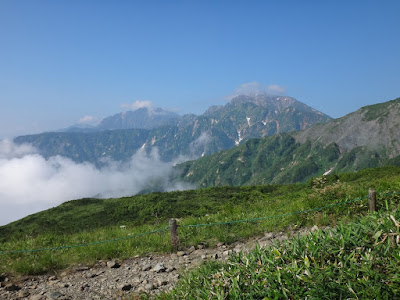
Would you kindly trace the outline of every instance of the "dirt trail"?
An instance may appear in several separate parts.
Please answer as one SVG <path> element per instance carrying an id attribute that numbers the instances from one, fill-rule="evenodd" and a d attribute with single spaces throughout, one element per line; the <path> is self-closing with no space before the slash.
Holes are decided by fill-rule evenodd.
<path id="1" fill-rule="evenodd" d="M 263 247 L 271 245 L 273 241 L 281 241 L 288 238 L 288 233 L 278 232 L 280 233 L 267 233 L 261 237 L 250 239 L 244 242 L 237 242 L 230 245 L 219 244 L 215 247 L 204 249 L 201 245 L 171 254 L 157 254 L 131 258 L 122 262 L 114 261 L 99 261 L 93 267 L 81 266 L 68 269 L 58 273 L 38 276 L 25 276 L 18 278 L 9 278 L 4 274 L 0 276 L 0 299 L 27 299 L 31 300 L 60 299 L 123 299 L 130 295 L 145 293 L 155 294 L 172 289 L 184 271 L 198 266 L 208 260 L 226 260 L 231 253 L 246 252 L 258 246 Z M 316 227 L 289 232 L 290 235 L 304 235 Z"/>

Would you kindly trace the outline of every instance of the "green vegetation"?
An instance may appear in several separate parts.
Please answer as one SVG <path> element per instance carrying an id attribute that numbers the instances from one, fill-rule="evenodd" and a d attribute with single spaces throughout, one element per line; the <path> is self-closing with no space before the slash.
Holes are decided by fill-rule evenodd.
<path id="1" fill-rule="evenodd" d="M 139 237 L 133 235 L 167 227 L 168 218 L 179 218 L 179 233 L 182 246 L 196 245 L 202 243 L 210 247 L 220 241 L 229 243 L 268 231 L 285 230 L 289 225 L 295 228 L 314 225 L 333 226 L 338 222 L 349 222 L 360 214 L 368 213 L 366 199 L 305 214 L 299 214 L 253 222 L 236 223 L 210 227 L 183 227 L 186 225 L 258 218 L 307 210 L 366 196 L 368 189 L 374 187 L 378 193 L 400 191 L 400 169 L 395 167 L 382 168 L 365 170 L 355 173 L 328 176 L 310 180 L 304 184 L 256 186 L 252 187 L 221 187 L 179 192 L 160 193 L 115 199 L 89 199 L 70 201 L 52 209 L 35 214 L 0 228 L 0 251 L 49 248 L 90 243 L 125 237 L 133 237 L 115 242 L 51 251 L 1 254 L 0 273 L 4 272 L 24 274 L 36 274 L 67 267 L 77 263 L 92 264 L 101 259 L 117 258 L 121 259 L 150 252 L 170 252 L 169 237 L 166 231 Z M 393 208 L 398 206 L 400 196 L 386 195 L 381 197 L 379 202 L 380 208 L 385 207 Z M 119 225 L 125 225 L 127 229 L 121 229 Z"/>
<path id="2" fill-rule="evenodd" d="M 396 210 L 392 216 L 388 213 L 375 213 L 358 219 L 354 222 L 346 225 L 341 224 L 334 229 L 319 230 L 306 236 L 293 238 L 280 244 L 276 243 L 270 247 L 255 250 L 246 255 L 242 254 L 232 255 L 227 263 L 211 262 L 184 276 L 180 283 L 171 293 L 162 295 L 159 299 L 395 299 L 400 293 L 400 256 L 398 252 L 400 245 L 400 211 Z"/>
<path id="3" fill-rule="evenodd" d="M 197 184 L 201 187 L 205 187 L 231 185 L 236 186 L 276 183 L 281 184 L 286 183 L 305 182 L 312 177 L 320 176 L 330 169 L 336 173 L 357 171 L 362 169 L 388 165 L 399 165 L 400 157 L 390 158 L 386 155 L 385 150 L 376 148 L 372 150 L 367 147 L 357 147 L 346 153 L 342 154 L 337 144 L 333 143 L 325 147 L 321 143 L 308 141 L 302 144 L 297 142 L 290 134 L 280 134 L 275 136 L 259 139 L 252 139 L 236 148 L 225 151 L 193 161 L 186 162 L 178 166 L 181 171 L 180 180 Z"/>

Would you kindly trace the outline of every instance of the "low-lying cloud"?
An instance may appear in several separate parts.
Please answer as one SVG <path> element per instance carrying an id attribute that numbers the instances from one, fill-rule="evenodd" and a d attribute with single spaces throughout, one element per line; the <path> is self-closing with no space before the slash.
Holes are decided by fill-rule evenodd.
<path id="1" fill-rule="evenodd" d="M 159 157 L 157 150 L 153 149 L 149 154 L 140 149 L 128 162 L 118 162 L 110 160 L 105 161 L 105 165 L 99 169 L 89 163 L 77 163 L 65 157 L 57 156 L 46 159 L 37 153 L 36 149 L 29 145 L 17 145 L 10 141 L 0 141 L 0 202 L 1 206 L 0 217 L 0 226 L 36 212 L 56 206 L 65 201 L 87 197 L 108 198 L 134 195 L 156 182 L 163 190 L 183 190 L 191 187 L 184 184 L 170 182 L 174 171 L 173 162 L 169 163 L 163 162 Z"/>

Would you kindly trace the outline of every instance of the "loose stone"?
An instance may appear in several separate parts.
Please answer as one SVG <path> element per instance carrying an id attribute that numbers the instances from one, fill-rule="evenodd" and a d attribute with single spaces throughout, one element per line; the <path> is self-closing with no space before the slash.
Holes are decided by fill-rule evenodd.
<path id="1" fill-rule="evenodd" d="M 43 295 L 39 294 L 37 294 L 29 296 L 28 300 L 40 300 L 45 299 Z"/>
<path id="2" fill-rule="evenodd" d="M 157 263 L 155 267 L 154 266 L 153 271 L 157 273 L 164 272 L 165 272 L 166 268 L 162 263 Z"/>
<path id="3" fill-rule="evenodd" d="M 123 284 L 125 285 L 120 285 L 119 288 L 120 289 L 123 291 L 128 291 L 132 289 L 132 285 L 130 284 Z"/>
<path id="4" fill-rule="evenodd" d="M 4 288 L 7 291 L 16 291 L 22 289 L 19 286 L 12 283 L 7 284 Z"/>
<path id="5" fill-rule="evenodd" d="M 74 270 L 79 271 L 84 271 L 89 270 L 89 267 L 85 266 L 79 266 Z"/>
<path id="6" fill-rule="evenodd" d="M 147 271 L 151 269 L 151 265 L 149 264 L 145 265 L 142 269 L 142 271 Z"/>
<path id="7" fill-rule="evenodd" d="M 152 284 L 150 283 L 145 285 L 145 289 L 150 291 L 151 290 L 152 290 L 156 287 Z"/>
<path id="8" fill-rule="evenodd" d="M 163 286 L 168 284 L 168 281 L 163 279 L 159 279 L 158 282 L 158 286 Z"/>
<path id="9" fill-rule="evenodd" d="M 48 296 L 48 298 L 52 300 L 55 299 L 59 299 L 63 297 L 65 295 L 57 291 L 54 292 L 51 292 Z"/>
<path id="10" fill-rule="evenodd" d="M 118 262 L 114 261 L 108 261 L 107 263 L 107 267 L 112 268 L 119 268 L 120 266 L 120 264 Z"/>
<path id="11" fill-rule="evenodd" d="M 20 292 L 19 290 L 18 297 L 23 298 L 25 298 L 29 296 L 30 294 L 31 293 L 27 290 L 21 290 Z"/>
<path id="12" fill-rule="evenodd" d="M 189 254 L 193 253 L 196 249 L 194 246 L 191 246 L 187 251 L 188 255 Z"/>

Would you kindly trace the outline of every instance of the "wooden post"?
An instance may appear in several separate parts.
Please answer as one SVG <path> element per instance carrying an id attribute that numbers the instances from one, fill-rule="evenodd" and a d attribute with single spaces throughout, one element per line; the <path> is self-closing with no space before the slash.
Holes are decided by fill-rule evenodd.
<path id="1" fill-rule="evenodd" d="M 179 240 L 177 228 L 177 223 L 176 219 L 170 219 L 169 222 L 170 234 L 172 251 L 177 251 L 179 244 Z"/>
<path id="2" fill-rule="evenodd" d="M 371 188 L 370 190 L 369 188 L 369 197 L 368 195 L 369 201 L 369 210 L 372 212 L 376 211 L 376 193 L 375 189 Z"/>

